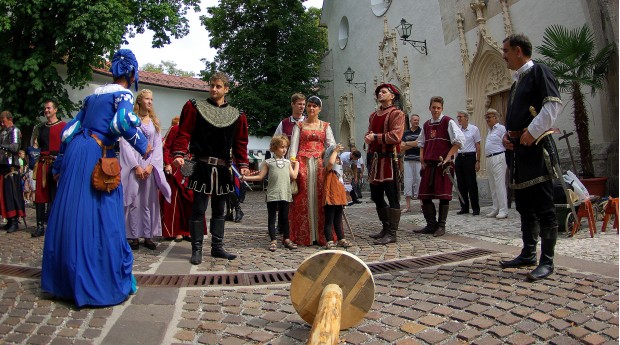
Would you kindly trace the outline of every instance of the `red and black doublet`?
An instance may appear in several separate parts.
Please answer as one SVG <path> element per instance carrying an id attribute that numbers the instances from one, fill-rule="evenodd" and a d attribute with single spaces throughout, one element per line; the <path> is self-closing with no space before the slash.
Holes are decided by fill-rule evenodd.
<path id="1" fill-rule="evenodd" d="M 453 145 L 451 141 L 448 128 L 451 118 L 445 115 L 437 122 L 432 123 L 430 119 L 423 124 L 424 138 L 423 157 L 426 167 L 422 170 L 422 174 L 418 196 L 419 200 L 427 199 L 452 200 L 452 189 L 453 185 L 448 176 L 445 175 L 440 165 L 441 158 L 445 159 Z"/>
<path id="2" fill-rule="evenodd" d="M 393 182 L 399 170 L 397 158 L 395 161 L 395 150 L 400 151 L 400 144 L 404 129 L 404 113 L 393 105 L 384 109 L 380 109 L 370 115 L 368 131 L 366 135 L 371 132 L 376 135 L 376 140 L 372 141 L 369 146 L 367 152 L 368 180 L 371 185 L 386 182 Z"/>
<path id="3" fill-rule="evenodd" d="M 37 160 L 34 170 L 33 175 L 36 181 L 35 203 L 47 203 L 53 200 L 56 188 L 56 183 L 53 178 L 52 169 L 53 164 L 60 149 L 61 141 L 61 134 L 66 125 L 64 121 L 59 120 L 51 124 L 47 123 L 40 128 L 37 137 L 37 141 L 41 150 L 41 154 Z"/>
<path id="4" fill-rule="evenodd" d="M 247 152 L 248 136 L 248 128 L 246 115 L 227 103 L 218 107 L 212 99 L 198 101 L 194 100 L 187 101 L 182 110 L 177 138 L 173 146 L 174 157 L 182 157 L 186 155 L 188 147 L 196 163 L 192 175 L 189 179 L 189 188 L 198 193 L 221 195 L 234 191 L 233 179 L 230 164 L 233 158 L 238 168 L 248 168 Z"/>

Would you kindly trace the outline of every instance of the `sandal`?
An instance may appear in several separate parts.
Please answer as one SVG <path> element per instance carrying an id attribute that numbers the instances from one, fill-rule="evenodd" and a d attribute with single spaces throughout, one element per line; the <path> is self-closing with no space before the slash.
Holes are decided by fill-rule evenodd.
<path id="1" fill-rule="evenodd" d="M 273 240 L 275 241 L 271 241 L 269 248 L 269 250 L 273 252 L 274 251 L 277 249 L 277 241 Z"/>
<path id="2" fill-rule="evenodd" d="M 292 241 L 290 239 L 286 239 L 285 241 L 284 239 L 284 246 L 290 250 L 297 249 L 297 245 Z"/>
<path id="3" fill-rule="evenodd" d="M 334 249 L 336 247 L 336 243 L 332 241 L 328 241 L 326 244 L 325 249 Z"/>
<path id="4" fill-rule="evenodd" d="M 179 242 L 183 241 L 183 236 L 181 235 L 177 235 L 179 236 L 175 237 L 173 241 L 178 243 Z"/>
<path id="5" fill-rule="evenodd" d="M 345 239 L 341 239 L 337 242 L 337 246 L 345 248 L 351 247 L 352 245 L 352 243 Z"/>
<path id="6" fill-rule="evenodd" d="M 401 213 L 407 213 L 411 211 L 409 208 L 406 208 L 402 210 Z"/>

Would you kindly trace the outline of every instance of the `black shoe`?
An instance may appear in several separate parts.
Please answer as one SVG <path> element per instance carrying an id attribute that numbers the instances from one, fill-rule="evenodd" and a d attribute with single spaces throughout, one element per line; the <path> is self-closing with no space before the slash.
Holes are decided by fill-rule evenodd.
<path id="1" fill-rule="evenodd" d="M 139 240 L 137 239 L 131 239 L 129 240 L 128 240 L 130 247 L 133 250 L 139 250 Z"/>
<path id="2" fill-rule="evenodd" d="M 424 228 L 413 230 L 414 233 L 423 234 L 434 234 L 437 229 L 435 227 L 427 225 Z"/>
<path id="3" fill-rule="evenodd" d="M 15 232 L 19 230 L 18 223 L 18 221 L 17 220 L 13 220 L 11 223 L 10 227 L 7 229 L 7 233 L 11 233 Z"/>
<path id="4" fill-rule="evenodd" d="M 31 232 L 31 237 L 34 238 L 44 236 L 45 230 L 46 229 L 42 226 L 37 226 L 36 230 L 32 233 Z"/>
<path id="5" fill-rule="evenodd" d="M 474 216 L 480 215 L 480 211 L 478 209 L 477 211 L 473 211 L 472 214 Z"/>
<path id="6" fill-rule="evenodd" d="M 13 222 L 14 222 L 13 219 L 6 219 L 7 223 L 4 225 L 2 229 L 4 230 L 8 230 L 10 229 Z"/>
<path id="7" fill-rule="evenodd" d="M 519 256 L 512 260 L 507 261 L 501 260 L 500 259 L 499 263 L 502 268 L 516 268 L 536 265 L 537 261 L 536 262 L 536 257 L 534 254 L 534 257 L 530 259 L 531 258 L 524 258 L 521 256 Z"/>
<path id="8" fill-rule="evenodd" d="M 212 248 L 211 251 L 211 256 L 217 258 L 223 258 L 229 260 L 234 260 L 237 256 L 233 254 L 231 254 L 227 252 L 222 248 Z"/>
<path id="9" fill-rule="evenodd" d="M 468 210 L 464 210 L 462 209 L 456 213 L 457 215 L 468 214 L 469 212 Z"/>
<path id="10" fill-rule="evenodd" d="M 233 221 L 234 219 L 232 211 L 231 213 L 229 213 L 225 216 L 225 220 L 228 221 Z"/>
<path id="11" fill-rule="evenodd" d="M 145 239 L 144 242 L 144 247 L 145 247 L 151 250 L 155 250 L 157 248 L 157 244 L 155 243 L 150 239 Z"/>
<path id="12" fill-rule="evenodd" d="M 433 233 L 433 237 L 439 237 L 444 235 L 445 233 L 445 228 L 443 227 L 438 227 L 436 231 Z"/>
<path id="13" fill-rule="evenodd" d="M 235 215 L 234 221 L 235 223 L 239 223 L 242 219 L 244 215 L 243 211 L 240 208 L 235 211 L 236 214 Z"/>
<path id="14" fill-rule="evenodd" d="M 532 271 L 533 272 L 528 273 L 528 279 L 531 281 L 536 281 L 545 278 L 553 273 L 554 269 L 553 265 L 542 264 L 538 266 Z"/>

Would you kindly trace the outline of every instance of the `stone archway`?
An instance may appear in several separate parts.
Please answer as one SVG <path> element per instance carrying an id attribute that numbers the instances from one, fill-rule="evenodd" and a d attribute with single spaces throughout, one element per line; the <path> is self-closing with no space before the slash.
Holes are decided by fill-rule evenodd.
<path id="1" fill-rule="evenodd" d="M 477 126 L 483 139 L 481 143 L 481 151 L 484 152 L 484 139 L 487 133 L 487 127 L 484 118 L 486 109 L 492 105 L 497 106 L 502 104 L 502 95 L 509 90 L 512 83 L 512 79 L 500 52 L 482 39 L 479 42 L 478 50 L 471 65 L 466 83 L 467 87 L 467 110 L 471 113 L 470 122 Z M 486 176 L 486 159 L 482 154 L 480 175 Z M 505 112 L 503 106 L 498 111 Z"/>

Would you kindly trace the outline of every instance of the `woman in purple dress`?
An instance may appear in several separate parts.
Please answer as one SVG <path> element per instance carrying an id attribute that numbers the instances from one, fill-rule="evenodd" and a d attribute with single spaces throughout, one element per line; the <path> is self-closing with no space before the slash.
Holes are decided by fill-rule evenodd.
<path id="1" fill-rule="evenodd" d="M 145 160 L 125 139 L 121 139 L 120 146 L 121 179 L 124 191 L 124 205 L 126 229 L 126 234 L 131 248 L 135 250 L 139 249 L 139 238 L 144 238 L 144 247 L 153 250 L 158 246 L 151 240 L 156 236 L 161 236 L 162 232 L 159 196 L 160 191 L 165 199 L 170 203 L 171 190 L 163 171 L 163 152 L 159 121 L 153 109 L 153 92 L 145 88 L 138 93 L 134 107 L 134 111 L 141 120 L 141 128 L 154 152 Z"/>

